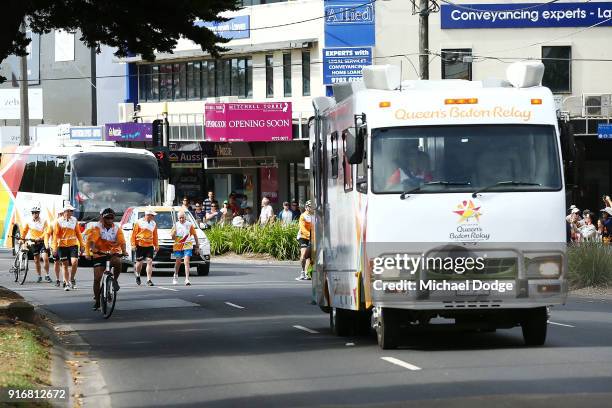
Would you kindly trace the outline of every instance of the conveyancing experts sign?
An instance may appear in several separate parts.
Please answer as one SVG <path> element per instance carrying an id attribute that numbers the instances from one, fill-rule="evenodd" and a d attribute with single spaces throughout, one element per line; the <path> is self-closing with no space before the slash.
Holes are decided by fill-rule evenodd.
<path id="1" fill-rule="evenodd" d="M 323 68 L 324 84 L 327 85 L 338 83 L 351 82 L 362 80 L 362 70 L 365 66 L 372 65 L 372 47 L 354 47 L 352 48 L 323 48 Z"/>
<path id="2" fill-rule="evenodd" d="M 475 4 L 441 5 L 441 29 L 514 28 L 559 27 L 569 27 L 612 26 L 612 2 L 583 2 L 581 3 L 554 3 L 550 4 L 532 3 L 510 4 Z"/>

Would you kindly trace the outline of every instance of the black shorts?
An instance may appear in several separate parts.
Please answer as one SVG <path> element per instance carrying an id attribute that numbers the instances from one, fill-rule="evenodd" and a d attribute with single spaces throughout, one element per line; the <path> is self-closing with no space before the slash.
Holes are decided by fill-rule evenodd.
<path id="1" fill-rule="evenodd" d="M 33 256 L 37 256 L 44 253 L 47 253 L 47 250 L 43 242 L 38 242 L 31 245 L 30 248 L 31 251 Z"/>
<path id="2" fill-rule="evenodd" d="M 136 249 L 136 260 L 139 261 L 145 260 L 146 258 L 153 259 L 154 255 L 154 247 L 152 246 L 145 247 L 137 246 Z"/>
<path id="3" fill-rule="evenodd" d="M 97 258 L 93 258 L 92 260 L 93 266 L 94 268 L 99 267 L 106 267 L 106 257 L 101 257 Z"/>
<path id="4" fill-rule="evenodd" d="M 68 247 L 60 247 L 58 248 L 58 252 L 59 260 L 64 261 L 69 259 L 70 258 L 78 258 L 78 247 L 76 246 L 70 246 Z"/>
<path id="5" fill-rule="evenodd" d="M 299 247 L 302 248 L 310 248 L 310 240 L 303 238 L 298 238 Z"/>

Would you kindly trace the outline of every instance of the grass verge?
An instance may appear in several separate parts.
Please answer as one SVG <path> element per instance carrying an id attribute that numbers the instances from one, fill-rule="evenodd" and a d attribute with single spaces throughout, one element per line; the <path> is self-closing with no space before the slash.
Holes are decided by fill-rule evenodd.
<path id="1" fill-rule="evenodd" d="M 578 245 L 572 245 L 568 246 L 568 262 L 569 272 L 568 279 L 571 287 L 575 289 L 586 287 L 606 287 L 612 285 L 612 246 L 602 244 L 595 242 L 585 242 Z"/>

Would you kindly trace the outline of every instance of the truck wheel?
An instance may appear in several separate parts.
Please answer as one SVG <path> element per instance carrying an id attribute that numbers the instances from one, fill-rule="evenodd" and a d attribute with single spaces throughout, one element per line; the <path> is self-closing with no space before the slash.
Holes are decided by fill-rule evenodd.
<path id="1" fill-rule="evenodd" d="M 540 346 L 545 343 L 547 331 L 547 311 L 545 307 L 542 307 L 526 311 L 521 322 L 521 326 L 525 344 L 528 346 Z"/>
<path id="2" fill-rule="evenodd" d="M 207 276 L 209 275 L 210 267 L 210 263 L 204 263 L 206 264 L 201 264 L 197 265 L 197 272 L 199 276 Z"/>
<path id="3" fill-rule="evenodd" d="M 371 334 L 372 328 L 372 315 L 371 311 L 359 311 L 361 312 L 356 312 L 357 314 L 355 321 L 355 331 L 357 335 L 362 336 L 367 336 Z"/>
<path id="4" fill-rule="evenodd" d="M 333 334 L 337 336 L 348 336 L 350 332 L 353 321 L 351 311 L 343 309 L 332 307 L 330 314 L 330 327 Z"/>
<path id="5" fill-rule="evenodd" d="M 396 319 L 392 310 L 388 308 L 381 308 L 376 327 L 377 340 L 380 348 L 385 350 L 397 348 L 398 332 L 398 324 Z"/>

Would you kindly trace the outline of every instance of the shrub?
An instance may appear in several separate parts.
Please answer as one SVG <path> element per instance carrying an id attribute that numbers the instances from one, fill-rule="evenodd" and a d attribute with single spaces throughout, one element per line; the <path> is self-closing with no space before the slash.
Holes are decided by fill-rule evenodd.
<path id="1" fill-rule="evenodd" d="M 585 242 L 578 245 L 569 245 L 568 251 L 569 282 L 572 287 L 579 288 L 589 286 L 606 286 L 612 284 L 612 246 L 605 245 L 595 242 Z"/>
<path id="2" fill-rule="evenodd" d="M 298 228 L 298 224 L 292 224 L 288 226 L 283 226 L 279 221 L 268 225 L 262 226 L 257 225 L 240 228 L 234 227 L 230 225 L 217 225 L 207 230 L 206 233 L 211 245 L 211 255 L 219 255 L 231 251 L 237 254 L 251 253 L 264 254 L 268 254 L 279 260 L 295 260 L 299 259 L 299 246 L 296 239 Z"/>

